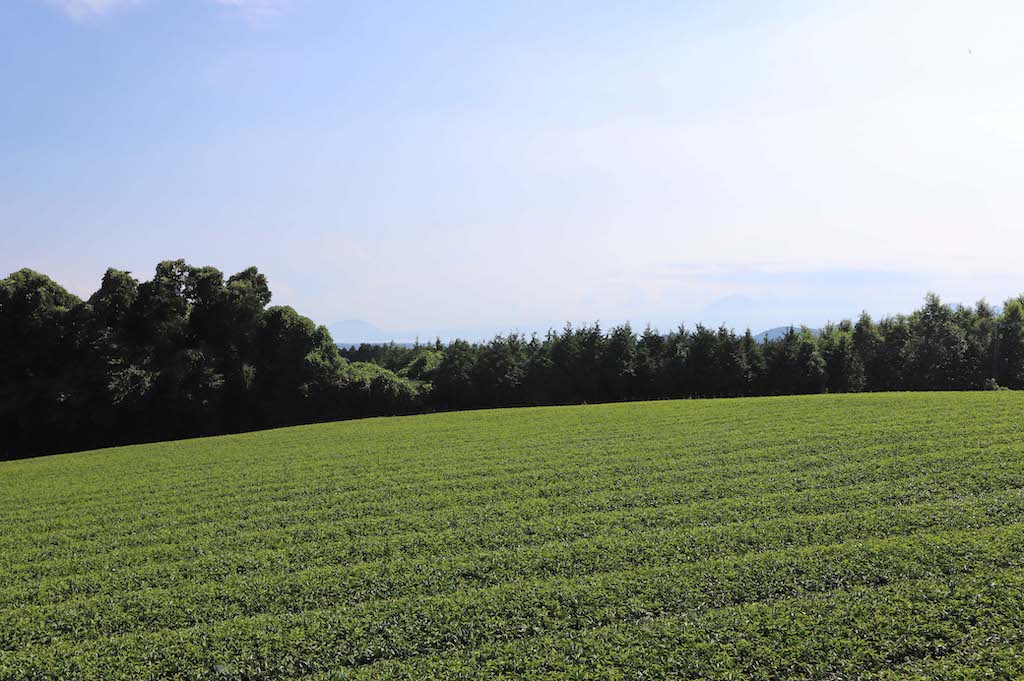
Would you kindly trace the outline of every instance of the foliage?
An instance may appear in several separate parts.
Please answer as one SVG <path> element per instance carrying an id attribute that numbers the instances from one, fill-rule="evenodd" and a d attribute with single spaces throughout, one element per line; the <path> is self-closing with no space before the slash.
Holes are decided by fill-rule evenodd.
<path id="1" fill-rule="evenodd" d="M 501 336 L 480 345 L 458 340 L 446 346 L 428 403 L 439 409 L 596 402 L 693 397 L 723 397 L 873 391 L 924 390 L 982 390 L 993 382 L 1013 388 L 1024 387 L 1024 307 L 1018 299 L 1009 301 L 1001 314 L 983 301 L 973 308 L 943 304 L 938 297 L 929 293 L 922 308 L 908 316 L 889 316 L 876 323 L 864 312 L 855 324 L 848 320 L 828 324 L 817 334 L 806 328 L 791 328 L 780 337 L 758 343 L 748 329 L 741 337 L 724 326 L 715 330 L 698 324 L 692 331 L 682 327 L 663 336 L 649 327 L 638 336 L 627 324 L 604 333 L 596 326 L 564 327 L 563 331 L 527 341 L 518 335 Z"/>
<path id="2" fill-rule="evenodd" d="M 475 412 L 342 422 L 0 464 L 0 679 L 546 678 L 1019 678 L 1024 671 L 1018 643 L 1024 633 L 1024 469 L 1020 465 L 1024 396 L 1016 392 L 873 394 L 644 403 Z"/>
<path id="3" fill-rule="evenodd" d="M 693 397 L 720 397 L 901 390 L 982 390 L 996 385 L 1024 389 L 1024 306 L 1019 298 L 1008 301 L 1000 313 L 983 301 L 974 307 L 950 306 L 931 293 L 919 310 L 874 321 L 868 315 L 827 325 L 818 333 L 792 327 L 780 337 L 758 343 L 748 329 L 742 336 L 727 327 L 681 327 L 663 335 L 648 327 L 638 335 L 628 324 L 604 330 L 598 324 L 552 330 L 544 336 L 501 335 L 485 343 L 370 345 L 338 350 L 328 332 L 289 307 L 273 306 L 267 278 L 252 267 L 226 279 L 215 267 L 191 267 L 181 260 L 159 263 L 152 281 L 138 282 L 127 272 L 109 269 L 98 291 L 84 303 L 41 274 L 22 269 L 0 283 L 0 428 L 0 458 L 367 416 L 488 407 L 589 403 Z"/>
<path id="4" fill-rule="evenodd" d="M 227 432 L 371 414 L 393 413 L 418 408 L 419 386 L 390 374 L 362 383 L 348 367 L 326 329 L 288 307 L 267 307 L 272 298 L 266 277 L 251 267 L 226 279 L 213 267 L 192 267 L 180 260 L 159 263 L 152 280 L 140 283 L 125 271 L 107 270 L 99 290 L 84 303 L 44 276 L 24 269 L 0 282 L 0 421 L 0 457 Z"/>

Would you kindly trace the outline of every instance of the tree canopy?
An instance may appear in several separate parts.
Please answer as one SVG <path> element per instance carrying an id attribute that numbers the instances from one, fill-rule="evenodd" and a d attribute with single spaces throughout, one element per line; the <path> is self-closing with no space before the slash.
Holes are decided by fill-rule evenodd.
<path id="1" fill-rule="evenodd" d="M 0 282 L 0 457 L 7 458 L 120 444 L 231 432 L 326 420 L 433 410 L 631 400 L 894 390 L 967 390 L 999 387 L 1024 388 L 1024 299 L 1012 299 L 998 312 L 984 301 L 972 307 L 950 306 L 930 293 L 919 310 L 874 321 L 868 314 L 825 326 L 819 333 L 790 327 L 780 338 L 758 342 L 748 329 L 742 336 L 727 327 L 681 327 L 664 335 L 648 327 L 638 334 L 627 324 L 604 330 L 597 324 L 553 330 L 543 337 L 509 334 L 482 344 L 459 341 L 407 347 L 388 345 L 339 350 L 327 330 L 287 306 L 273 306 L 267 278 L 253 267 L 226 278 L 221 271 L 176 260 L 159 263 L 152 279 L 140 282 L 126 271 L 107 269 L 97 292 L 84 302 L 44 275 L 23 268 Z"/>

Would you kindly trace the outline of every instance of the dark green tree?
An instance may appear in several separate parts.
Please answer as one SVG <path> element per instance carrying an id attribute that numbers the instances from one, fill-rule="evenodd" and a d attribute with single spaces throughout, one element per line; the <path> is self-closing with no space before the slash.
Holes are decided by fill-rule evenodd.
<path id="1" fill-rule="evenodd" d="M 849 320 L 836 324 L 827 324 L 822 330 L 819 337 L 820 353 L 824 362 L 826 374 L 826 385 L 828 392 L 838 393 L 862 391 L 865 383 L 862 363 L 858 359 L 853 338 L 854 330 Z"/>
<path id="2" fill-rule="evenodd" d="M 952 309 L 941 301 L 936 294 L 930 293 L 926 296 L 924 306 L 910 316 L 911 343 L 909 349 L 909 371 L 912 387 L 927 390 L 950 390 L 963 386 L 962 381 L 965 355 L 967 350 L 965 332 L 957 325 Z"/>
<path id="3" fill-rule="evenodd" d="M 1024 389 L 1024 307 L 1018 299 L 1012 299 L 1006 303 L 998 324 L 998 345 L 999 351 L 997 380 L 1000 385 L 1014 389 Z"/>
<path id="4" fill-rule="evenodd" d="M 870 316 L 866 311 L 862 312 L 853 328 L 852 337 L 854 355 L 855 371 L 863 377 L 862 390 L 873 391 L 882 389 L 885 381 L 882 371 L 880 352 L 884 341 L 882 335 Z"/>

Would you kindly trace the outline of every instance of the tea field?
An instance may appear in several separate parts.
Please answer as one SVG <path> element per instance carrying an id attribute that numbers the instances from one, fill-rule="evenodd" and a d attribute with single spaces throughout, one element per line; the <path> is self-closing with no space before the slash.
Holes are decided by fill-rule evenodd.
<path id="1" fill-rule="evenodd" d="M 666 678 L 1021 678 L 1024 670 L 1024 393 L 993 392 L 850 395 L 684 401 L 482 411 L 354 421 L 0 463 L 0 679 L 117 679 Z"/>

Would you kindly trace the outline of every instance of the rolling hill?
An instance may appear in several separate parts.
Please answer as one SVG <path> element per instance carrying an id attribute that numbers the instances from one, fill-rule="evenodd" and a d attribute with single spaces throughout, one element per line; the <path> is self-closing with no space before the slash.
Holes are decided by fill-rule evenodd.
<path id="1" fill-rule="evenodd" d="M 704 400 L 484 411 L 364 420 L 55 456 L 0 464 L 0 679 L 293 678 L 583 677 L 854 678 L 1016 677 L 1024 672 L 1024 426 L 1024 394 L 996 392 L 883 394 Z"/>

